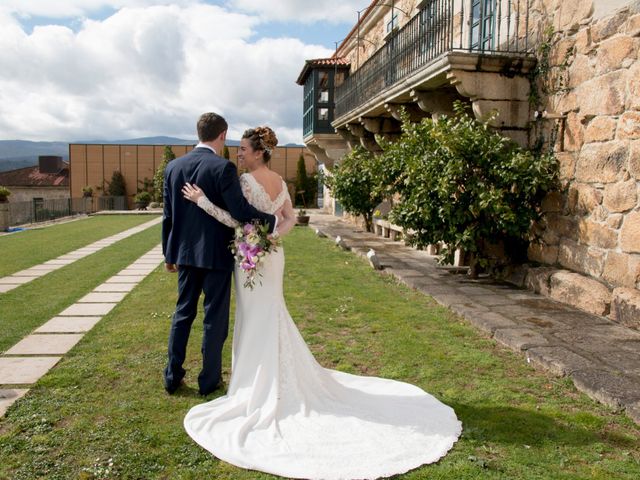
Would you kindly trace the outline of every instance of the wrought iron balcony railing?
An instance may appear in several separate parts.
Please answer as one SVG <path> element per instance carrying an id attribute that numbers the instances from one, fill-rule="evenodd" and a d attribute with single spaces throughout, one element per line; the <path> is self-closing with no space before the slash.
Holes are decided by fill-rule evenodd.
<path id="1" fill-rule="evenodd" d="M 525 53 L 529 51 L 529 0 L 429 0 L 407 24 L 389 36 L 384 45 L 379 49 L 354 72 L 335 90 L 335 118 L 341 117 L 422 68 L 431 64 L 444 53 L 455 51 L 487 53 Z"/>

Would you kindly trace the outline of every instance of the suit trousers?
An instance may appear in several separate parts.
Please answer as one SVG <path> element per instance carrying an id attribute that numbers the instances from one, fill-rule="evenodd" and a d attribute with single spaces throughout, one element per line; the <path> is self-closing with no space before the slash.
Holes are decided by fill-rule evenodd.
<path id="1" fill-rule="evenodd" d="M 205 395 L 215 390 L 221 379 L 222 351 L 223 345 L 228 335 L 231 279 L 231 271 L 207 269 L 189 266 L 178 266 L 178 299 L 172 321 L 168 345 L 168 363 L 164 372 L 164 387 L 171 392 L 177 389 L 186 372 L 183 365 L 192 324 L 196 316 L 200 294 L 204 292 L 204 313 L 202 347 L 202 368 L 198 377 L 199 390 L 201 394 Z"/>

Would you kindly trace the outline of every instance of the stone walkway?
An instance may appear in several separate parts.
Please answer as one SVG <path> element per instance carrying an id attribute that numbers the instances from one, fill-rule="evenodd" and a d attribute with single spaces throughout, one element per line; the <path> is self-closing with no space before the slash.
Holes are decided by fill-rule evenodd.
<path id="1" fill-rule="evenodd" d="M 163 217 L 159 217 L 152 220 L 109 237 L 100 240 L 76 250 L 62 255 L 54 259 L 18 272 L 8 276 L 0 278 L 0 294 L 7 292 L 38 278 L 88 256 L 119 241 L 141 232 L 161 222 Z"/>
<path id="2" fill-rule="evenodd" d="M 0 417 L 4 415 L 7 408 L 28 391 L 28 387 L 48 372 L 61 358 L 66 353 L 81 340 L 83 336 L 107 314 L 140 282 L 160 264 L 165 261 L 159 244 L 127 267 L 97 287 L 91 292 L 55 316 L 0 356 L 0 383 L 4 388 L 0 387 Z M 152 225 L 150 221 L 136 228 L 147 228 Z M 123 232 L 113 237 L 125 238 L 120 236 L 127 232 Z M 96 243 L 102 244 L 104 240 Z"/>
<path id="3" fill-rule="evenodd" d="M 487 279 L 473 280 L 464 275 L 458 275 L 438 266 L 436 258 L 397 242 L 359 230 L 355 226 L 330 215 L 312 214 L 310 226 L 331 238 L 341 237 L 341 243 L 364 258 L 369 250 L 373 249 L 385 272 L 394 276 L 407 285 L 432 297 L 439 303 L 451 309 L 498 342 L 525 355 L 527 362 L 548 370 L 557 375 L 571 378 L 576 388 L 590 397 L 616 409 L 624 410 L 636 423 L 640 423 L 640 333 L 617 324 L 606 318 L 592 315 L 526 290 Z"/>

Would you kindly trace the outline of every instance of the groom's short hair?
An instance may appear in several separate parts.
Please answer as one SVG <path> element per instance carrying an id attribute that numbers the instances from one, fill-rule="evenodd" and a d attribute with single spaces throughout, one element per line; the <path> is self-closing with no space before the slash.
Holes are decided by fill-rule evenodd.
<path id="1" fill-rule="evenodd" d="M 221 116 L 212 112 L 201 114 L 197 124 L 197 129 L 198 137 L 201 142 L 206 142 L 215 140 L 220 134 L 228 129 L 228 125 L 225 119 Z"/>

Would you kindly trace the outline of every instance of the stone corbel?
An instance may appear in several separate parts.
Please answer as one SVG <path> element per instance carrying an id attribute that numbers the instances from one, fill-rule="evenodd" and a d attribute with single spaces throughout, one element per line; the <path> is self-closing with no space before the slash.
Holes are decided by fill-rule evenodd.
<path id="1" fill-rule="evenodd" d="M 418 122 L 426 116 L 425 112 L 418 107 L 415 103 L 397 104 L 390 103 L 386 103 L 384 106 L 385 108 L 394 119 L 401 122 L 402 118 L 400 113 L 402 108 L 403 108 L 409 116 L 409 121 L 414 122 Z"/>
<path id="2" fill-rule="evenodd" d="M 400 132 L 400 124 L 395 120 L 391 118 L 379 117 L 360 117 L 359 120 L 366 130 L 374 134 L 379 134 L 396 133 Z"/>
<path id="3" fill-rule="evenodd" d="M 506 76 L 496 72 L 482 72 L 462 70 L 452 70 L 446 74 L 449 81 L 461 95 L 467 98 L 471 101 L 476 118 L 484 120 L 495 111 L 498 115 L 489 123 L 496 128 L 523 129 L 527 128 L 529 123 L 530 108 L 528 100 L 530 86 L 528 78 L 522 75 Z"/>
<path id="4" fill-rule="evenodd" d="M 367 132 L 369 134 L 360 138 L 360 142 L 363 147 L 370 152 L 375 153 L 381 152 L 382 150 L 371 133 Z"/>
<path id="5" fill-rule="evenodd" d="M 362 147 L 371 152 L 377 152 L 381 151 L 380 147 L 375 140 L 374 134 L 365 129 L 365 127 L 361 124 L 357 124 L 351 123 L 346 125 L 350 132 L 354 135 L 359 138 L 360 143 Z"/>
<path id="6" fill-rule="evenodd" d="M 444 92 L 437 90 L 426 92 L 425 91 L 411 90 L 410 95 L 412 99 L 418 106 L 421 110 L 430 114 L 449 114 L 453 113 L 453 102 L 458 98 L 449 92 Z"/>
<path id="7" fill-rule="evenodd" d="M 344 127 L 336 128 L 336 132 L 347 142 L 349 149 L 353 149 L 357 145 L 359 144 L 359 138 L 352 134 L 348 129 Z"/>

